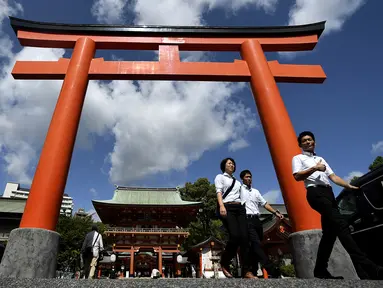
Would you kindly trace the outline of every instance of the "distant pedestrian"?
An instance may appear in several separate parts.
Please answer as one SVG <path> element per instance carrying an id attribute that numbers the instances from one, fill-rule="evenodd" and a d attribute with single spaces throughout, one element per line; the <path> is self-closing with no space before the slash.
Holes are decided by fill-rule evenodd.
<path id="1" fill-rule="evenodd" d="M 96 267 L 100 252 L 103 251 L 103 242 L 101 234 L 98 231 L 98 227 L 94 224 L 92 227 L 92 231 L 87 234 L 85 238 L 82 246 L 81 253 L 83 261 L 85 273 L 85 278 L 90 278 L 91 280 L 94 276 Z"/>
<path id="2" fill-rule="evenodd" d="M 161 274 L 160 276 L 160 271 L 158 269 L 154 268 L 152 270 L 151 277 L 152 279 L 156 279 L 160 278 Z"/>

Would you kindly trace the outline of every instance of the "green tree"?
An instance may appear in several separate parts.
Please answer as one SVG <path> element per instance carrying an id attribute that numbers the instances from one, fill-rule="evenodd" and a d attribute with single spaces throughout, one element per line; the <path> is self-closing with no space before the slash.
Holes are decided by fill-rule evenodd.
<path id="1" fill-rule="evenodd" d="M 91 231 L 92 224 L 94 223 L 91 217 L 68 217 L 61 215 L 58 222 L 56 231 L 60 234 L 60 238 L 59 251 L 57 258 L 57 270 L 74 272 L 80 268 L 80 253 L 83 241 L 87 233 Z M 105 230 L 105 225 L 100 222 L 95 224 L 98 224 L 99 231 L 102 235 Z"/>
<path id="2" fill-rule="evenodd" d="M 369 169 L 370 171 L 375 169 L 382 165 L 383 165 L 383 157 L 381 156 L 377 156 L 373 162 L 369 167 Z"/>
<path id="3" fill-rule="evenodd" d="M 381 156 L 377 156 L 374 160 L 372 164 L 370 164 L 368 168 L 369 168 L 370 172 L 371 171 L 381 166 L 382 164 L 383 166 L 383 157 Z M 354 176 L 351 180 L 350 183 L 354 183 L 359 177 L 358 176 Z"/>
<path id="4" fill-rule="evenodd" d="M 216 218 L 216 202 L 217 204 L 215 188 L 214 184 L 211 184 L 207 178 L 200 178 L 193 183 L 187 182 L 184 187 L 180 189 L 182 199 L 186 201 L 198 201 L 202 202 L 196 221 L 190 223 L 188 227 L 189 228 L 190 236 L 186 240 L 183 245 L 184 250 L 203 241 L 212 236 L 223 240 L 225 237 L 225 233 L 221 228 L 222 222 Z"/>

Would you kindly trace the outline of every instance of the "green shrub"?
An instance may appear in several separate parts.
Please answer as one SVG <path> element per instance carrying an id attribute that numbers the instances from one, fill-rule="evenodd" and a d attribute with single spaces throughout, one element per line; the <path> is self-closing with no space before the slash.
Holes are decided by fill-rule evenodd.
<path id="1" fill-rule="evenodd" d="M 288 277 L 294 277 L 296 276 L 295 273 L 294 265 L 290 264 L 288 265 L 284 265 L 280 266 L 280 270 L 283 276 Z"/>

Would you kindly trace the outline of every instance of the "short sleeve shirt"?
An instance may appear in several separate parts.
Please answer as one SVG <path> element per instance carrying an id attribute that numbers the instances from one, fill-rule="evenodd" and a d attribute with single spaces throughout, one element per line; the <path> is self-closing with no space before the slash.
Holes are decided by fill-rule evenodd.
<path id="1" fill-rule="evenodd" d="M 232 185 L 232 182 L 234 178 L 227 173 L 222 173 L 224 174 L 218 174 L 215 179 L 214 182 L 217 194 L 218 193 L 222 193 L 222 196 L 226 190 Z M 241 185 L 240 181 L 236 181 L 236 182 L 233 188 L 225 198 L 224 200 L 223 198 L 223 203 L 232 202 L 241 202 L 240 192 L 241 186 Z"/>
<path id="2" fill-rule="evenodd" d="M 328 164 L 323 158 L 312 153 L 307 152 L 303 152 L 302 154 L 297 155 L 293 157 L 292 162 L 292 168 L 293 174 L 306 170 L 315 166 L 319 161 L 326 166 L 326 170 L 324 172 L 320 171 L 316 171 L 304 180 L 305 187 L 309 187 L 315 185 L 323 185 L 327 186 L 331 185 L 329 178 L 330 175 L 335 174 L 331 168 Z"/>
<path id="3" fill-rule="evenodd" d="M 258 215 L 260 214 L 259 205 L 264 206 L 268 203 L 267 202 L 258 190 L 254 188 L 246 186 L 247 185 L 242 185 L 241 190 L 241 199 L 245 204 L 246 210 L 246 214 L 251 215 Z"/>

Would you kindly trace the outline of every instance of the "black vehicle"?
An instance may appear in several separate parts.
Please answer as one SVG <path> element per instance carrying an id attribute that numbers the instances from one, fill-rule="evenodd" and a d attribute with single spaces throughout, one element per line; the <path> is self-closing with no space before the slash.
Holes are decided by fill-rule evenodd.
<path id="1" fill-rule="evenodd" d="M 356 179 L 350 183 L 362 189 L 352 191 L 345 189 L 336 197 L 339 209 L 341 214 L 345 215 L 350 225 L 353 237 L 362 251 L 366 253 L 370 259 L 379 265 L 383 265 L 383 179 L 383 165 Z"/>

